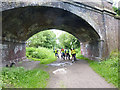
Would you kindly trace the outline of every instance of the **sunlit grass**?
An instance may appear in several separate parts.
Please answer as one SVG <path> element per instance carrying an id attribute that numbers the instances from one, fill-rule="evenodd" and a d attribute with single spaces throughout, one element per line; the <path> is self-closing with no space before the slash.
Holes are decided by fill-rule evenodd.
<path id="1" fill-rule="evenodd" d="M 28 58 L 31 59 L 33 61 L 40 61 L 40 64 L 49 64 L 55 61 L 56 61 L 57 58 L 56 57 L 54 58 L 42 59 L 32 58 Z"/>
<path id="2" fill-rule="evenodd" d="M 1 76 L 2 78 L 3 83 L 2 81 L 2 87 L 5 88 L 45 88 L 47 84 L 48 78 L 49 80 L 49 75 L 48 73 L 44 71 L 39 69 L 29 70 L 24 70 L 24 68 L 22 67 L 16 68 L 12 67 L 14 68 L 3 68 Z"/>

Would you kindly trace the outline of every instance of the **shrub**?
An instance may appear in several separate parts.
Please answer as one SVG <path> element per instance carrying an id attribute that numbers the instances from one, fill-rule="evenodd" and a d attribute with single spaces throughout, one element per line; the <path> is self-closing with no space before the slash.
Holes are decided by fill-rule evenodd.
<path id="1" fill-rule="evenodd" d="M 31 47 L 26 47 L 26 56 L 30 59 L 36 61 L 41 61 L 41 64 L 48 64 L 54 61 L 56 61 L 57 58 L 56 58 L 52 49 L 50 49 L 42 47 L 37 48 Z"/>
<path id="2" fill-rule="evenodd" d="M 78 49 L 75 49 L 76 53 L 76 57 L 80 57 L 81 56 L 81 52 L 80 48 L 76 48 Z"/>

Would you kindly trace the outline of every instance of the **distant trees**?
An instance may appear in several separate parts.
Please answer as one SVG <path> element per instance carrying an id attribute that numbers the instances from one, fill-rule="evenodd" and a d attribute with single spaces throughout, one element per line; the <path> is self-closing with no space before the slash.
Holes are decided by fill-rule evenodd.
<path id="1" fill-rule="evenodd" d="M 63 33 L 58 37 L 59 43 L 60 41 L 59 46 L 62 48 L 79 48 L 80 47 L 80 43 L 77 38 L 76 38 L 72 35 L 66 32 L 64 33 Z"/>
<path id="2" fill-rule="evenodd" d="M 58 35 L 58 38 L 56 38 L 56 34 L 52 31 L 48 30 L 47 31 L 43 31 L 36 34 L 31 37 L 26 41 L 26 45 L 30 47 L 34 47 L 38 48 L 39 47 L 54 48 L 79 48 L 80 47 L 80 43 L 77 38 L 76 38 L 72 35 L 66 32 L 62 33 L 59 37 Z M 59 41 L 59 43 L 56 42 Z"/>
<path id="3" fill-rule="evenodd" d="M 34 35 L 30 38 L 27 40 L 26 45 L 32 47 L 40 47 L 38 46 L 42 47 L 51 48 L 56 45 L 56 36 L 54 32 L 47 30 L 48 31 L 43 31 L 38 33 Z"/>

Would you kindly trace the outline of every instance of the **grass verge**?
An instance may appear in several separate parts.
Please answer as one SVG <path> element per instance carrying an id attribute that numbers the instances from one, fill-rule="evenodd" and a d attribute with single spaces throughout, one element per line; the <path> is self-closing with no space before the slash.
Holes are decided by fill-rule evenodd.
<path id="1" fill-rule="evenodd" d="M 12 67 L 14 68 L 3 68 L 2 73 L 1 71 L 2 84 L 2 88 L 45 88 L 47 84 L 47 82 L 49 78 L 49 74 L 46 72 L 42 70 L 38 69 L 30 70 L 26 70 L 22 67 L 16 67 L 18 68 Z"/>
<path id="2" fill-rule="evenodd" d="M 120 81 L 120 78 L 118 78 L 118 53 L 114 52 L 112 52 L 109 59 L 99 62 L 92 60 L 88 60 L 90 59 L 86 58 L 83 56 L 82 55 L 79 57 L 77 58 L 80 59 L 87 60 L 91 68 L 97 73 L 101 76 L 105 78 L 105 80 L 109 83 L 111 83 L 117 87 L 118 87 L 118 81 Z"/>

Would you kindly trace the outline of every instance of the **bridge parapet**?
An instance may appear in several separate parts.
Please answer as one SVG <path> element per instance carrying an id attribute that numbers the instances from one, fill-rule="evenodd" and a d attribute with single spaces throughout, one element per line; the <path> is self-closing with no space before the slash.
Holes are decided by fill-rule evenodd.
<path id="1" fill-rule="evenodd" d="M 44 5 L 45 3 L 58 2 L 70 3 L 75 5 L 78 6 L 84 6 L 90 8 L 88 9 L 92 8 L 102 11 L 106 11 L 110 13 L 115 14 L 115 13 L 112 8 L 112 4 L 109 2 L 105 0 L 99 0 L 95 1 L 91 0 L 3 0 L 1 1 L 5 4 L 3 5 L 2 6 L 2 11 L 9 9 L 20 7 L 31 6 Z"/>

